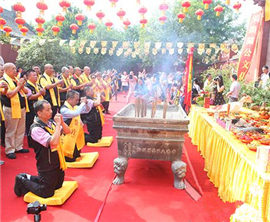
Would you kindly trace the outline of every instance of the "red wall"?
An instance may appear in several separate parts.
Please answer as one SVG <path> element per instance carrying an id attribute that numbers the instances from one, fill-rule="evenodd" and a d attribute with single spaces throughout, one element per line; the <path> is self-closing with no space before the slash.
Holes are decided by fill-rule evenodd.
<path id="1" fill-rule="evenodd" d="M 3 44 L 5 45 L 0 44 L 0 54 L 3 58 L 5 63 L 10 62 L 15 63 L 17 56 L 18 56 L 18 52 L 13 49 L 12 48 L 10 44 Z"/>

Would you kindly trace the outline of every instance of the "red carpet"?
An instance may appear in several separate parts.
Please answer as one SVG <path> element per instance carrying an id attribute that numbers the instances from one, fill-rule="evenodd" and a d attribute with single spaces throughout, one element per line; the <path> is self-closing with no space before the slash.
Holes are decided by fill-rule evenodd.
<path id="1" fill-rule="evenodd" d="M 112 185 L 112 190 L 109 192 L 107 201 L 101 214 L 99 221 L 104 222 L 148 221 L 177 222 L 229 221 L 229 217 L 235 211 L 237 204 L 223 203 L 217 195 L 217 190 L 209 181 L 204 170 L 204 161 L 190 141 L 187 136 L 185 144 L 199 183 L 204 193 L 198 202 L 194 201 L 185 191 L 179 190 L 173 188 L 173 176 L 171 170 L 170 162 L 142 160 L 135 160 L 131 159 L 126 174 L 126 183 L 120 186 Z M 75 180 L 79 182 L 79 187 L 71 197 L 63 206 L 55 207 L 48 206 L 47 211 L 42 212 L 42 221 L 76 221 L 80 222 L 89 221 L 94 221 L 109 189 L 114 176 L 113 167 L 113 159 L 117 157 L 117 142 L 115 138 L 116 133 L 112 128 L 112 116 L 125 105 L 125 99 L 119 95 L 119 101 L 110 103 L 110 110 L 113 115 L 106 115 L 106 121 L 103 132 L 104 136 L 114 136 L 114 142 L 110 148 L 84 148 L 82 152 L 98 151 L 100 155 L 98 160 L 92 169 L 68 169 L 66 172 L 66 180 Z M 22 197 L 18 198 L 13 191 L 15 175 L 22 172 L 33 174 L 37 174 L 35 164 L 34 153 L 32 148 L 28 154 L 17 154 L 17 160 L 10 160 L 5 157 L 4 149 L 2 147 L 1 152 L 1 159 L 5 161 L 4 165 L 0 167 L 1 173 L 1 221 L 5 222 L 14 221 L 33 221 L 33 215 L 27 215 L 26 211 L 27 203 L 24 202 Z M 197 188 L 188 165 L 186 179 L 193 187 Z M 185 154 L 182 160 L 187 163 Z"/>

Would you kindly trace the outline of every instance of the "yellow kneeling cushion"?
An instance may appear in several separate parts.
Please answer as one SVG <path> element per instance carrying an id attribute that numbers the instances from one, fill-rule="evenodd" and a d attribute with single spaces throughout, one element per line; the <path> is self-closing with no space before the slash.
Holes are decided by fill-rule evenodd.
<path id="1" fill-rule="evenodd" d="M 94 164 L 98 158 L 99 157 L 99 153 L 97 152 L 91 152 L 89 153 L 81 153 L 81 156 L 77 158 L 75 162 L 66 162 L 68 168 L 91 168 Z"/>
<path id="2" fill-rule="evenodd" d="M 28 193 L 24 195 L 24 201 L 30 203 L 35 201 L 39 201 L 41 204 L 54 205 L 63 205 L 67 199 L 71 196 L 73 192 L 77 189 L 78 185 L 77 181 L 64 181 L 62 187 L 56 190 L 54 196 L 53 196 L 49 198 L 43 198 L 36 195 L 31 192 L 28 192 Z"/>
<path id="3" fill-rule="evenodd" d="M 99 141 L 98 143 L 87 143 L 87 146 L 92 147 L 107 147 L 111 146 L 111 145 L 113 141 L 113 136 L 108 136 L 110 137 L 102 137 Z"/>

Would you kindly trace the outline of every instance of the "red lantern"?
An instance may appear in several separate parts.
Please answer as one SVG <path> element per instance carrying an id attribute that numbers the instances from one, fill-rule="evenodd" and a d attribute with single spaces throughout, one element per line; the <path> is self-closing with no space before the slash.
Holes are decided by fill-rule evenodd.
<path id="1" fill-rule="evenodd" d="M 3 26 L 6 24 L 6 20 L 2 18 L 0 18 L 0 30 L 3 30 Z"/>
<path id="2" fill-rule="evenodd" d="M 44 31 L 44 28 L 40 27 L 39 27 L 37 28 L 36 29 L 36 30 L 38 34 L 38 36 L 41 36 Z"/>
<path id="3" fill-rule="evenodd" d="M 109 0 L 111 3 L 111 7 L 115 7 L 117 2 L 119 1 L 117 0 Z"/>
<path id="4" fill-rule="evenodd" d="M 70 29 L 72 30 L 72 34 L 76 34 L 76 31 L 80 28 L 74 23 L 70 25 Z"/>
<path id="5" fill-rule="evenodd" d="M 143 6 L 137 11 L 142 15 L 142 17 L 143 19 L 146 12 L 147 12 L 147 8 Z"/>
<path id="6" fill-rule="evenodd" d="M 3 9 L 0 5 L 0 14 L 3 13 Z"/>
<path id="7" fill-rule="evenodd" d="M 93 33 L 93 32 L 96 27 L 97 26 L 93 23 L 90 23 L 88 26 L 89 29 L 91 34 Z"/>
<path id="8" fill-rule="evenodd" d="M 142 24 L 142 28 L 145 28 L 145 26 L 147 23 L 148 22 L 147 19 L 143 18 L 145 19 L 141 19 L 140 22 Z"/>
<path id="9" fill-rule="evenodd" d="M 103 18 L 105 15 L 100 9 L 96 14 L 96 15 L 98 18 L 99 19 L 99 23 L 101 23 Z"/>
<path id="10" fill-rule="evenodd" d="M 38 23 L 38 28 L 41 28 L 43 26 L 41 25 L 45 23 L 45 19 L 40 16 L 34 20 Z"/>
<path id="11" fill-rule="evenodd" d="M 108 21 L 104 24 L 107 26 L 107 30 L 110 31 L 112 26 L 113 26 L 113 23 L 110 21 Z"/>
<path id="12" fill-rule="evenodd" d="M 21 13 L 25 11 L 25 7 L 20 3 L 16 3 L 13 7 L 14 11 L 16 11 L 16 17 L 21 17 Z"/>
<path id="13" fill-rule="evenodd" d="M 23 36 L 27 35 L 26 34 L 29 30 L 27 27 L 23 26 L 20 30 L 21 31 Z"/>
<path id="14" fill-rule="evenodd" d="M 123 18 L 126 14 L 126 13 L 121 7 L 120 9 L 117 13 L 117 17 L 118 15 L 120 19 L 123 20 Z"/>
<path id="15" fill-rule="evenodd" d="M 60 30 L 61 29 L 57 26 L 53 26 L 51 29 L 56 37 L 56 35 L 57 35 Z"/>
<path id="16" fill-rule="evenodd" d="M 203 5 L 204 3 L 206 11 L 208 8 L 209 10 L 209 6 L 212 2 L 212 0 L 203 0 Z"/>
<path id="17" fill-rule="evenodd" d="M 164 24 L 167 19 L 167 17 L 166 16 L 162 16 L 158 18 L 160 19 L 158 20 L 160 20 L 162 25 Z"/>
<path id="18" fill-rule="evenodd" d="M 71 5 L 71 3 L 69 1 L 65 0 L 61 0 L 59 3 L 60 7 L 64 8 L 63 9 L 63 12 L 66 13 L 67 11 L 67 7 L 68 9 Z"/>
<path id="19" fill-rule="evenodd" d="M 216 12 L 216 16 L 220 16 L 220 13 L 224 10 L 222 6 L 219 5 L 214 8 L 214 9 Z"/>
<path id="20" fill-rule="evenodd" d="M 241 3 L 237 2 L 237 3 L 233 5 L 233 7 L 238 13 L 239 11 L 239 10 L 241 7 L 242 6 Z"/>
<path id="21" fill-rule="evenodd" d="M 159 8 L 162 12 L 162 15 L 164 15 L 166 10 L 168 10 L 169 6 L 165 3 L 162 3 L 159 7 Z"/>
<path id="22" fill-rule="evenodd" d="M 186 17 L 184 13 L 180 12 L 180 14 L 179 12 L 177 16 L 178 18 L 180 23 L 182 23 L 185 17 Z"/>
<path id="23" fill-rule="evenodd" d="M 95 1 L 93 0 L 84 0 L 84 4 L 86 5 L 88 10 L 91 10 L 91 8 L 95 3 Z"/>
<path id="24" fill-rule="evenodd" d="M 190 1 L 183 1 L 182 4 L 183 10 L 185 13 L 188 12 L 188 8 L 189 8 L 191 4 Z"/>
<path id="25" fill-rule="evenodd" d="M 62 26 L 62 22 L 66 19 L 65 18 L 63 15 L 59 14 L 55 17 L 55 18 L 57 22 L 58 27 L 59 26 Z"/>
<path id="26" fill-rule="evenodd" d="M 230 0 L 226 0 L 226 4 L 229 5 L 230 5 Z"/>
<path id="27" fill-rule="evenodd" d="M 127 18 L 123 23 L 125 26 L 125 28 L 126 30 L 131 23 Z"/>
<path id="28" fill-rule="evenodd" d="M 23 24 L 25 24 L 25 20 L 23 18 L 19 17 L 18 16 L 15 20 L 15 21 L 18 25 L 19 30 L 21 27 L 22 29 Z"/>
<path id="29" fill-rule="evenodd" d="M 11 27 L 7 26 L 6 26 L 2 29 L 6 32 L 6 36 L 9 36 L 12 31 L 13 31 Z"/>
<path id="30" fill-rule="evenodd" d="M 41 2 L 37 2 L 36 7 L 40 10 L 40 14 L 43 15 L 44 15 L 44 11 L 48 9 L 48 8 L 47 4 L 44 3 L 44 0 L 39 1 Z"/>
<path id="31" fill-rule="evenodd" d="M 77 14 L 75 17 L 75 18 L 78 22 L 78 25 L 81 26 L 83 21 L 85 18 L 86 17 L 82 14 Z"/>
<path id="32" fill-rule="evenodd" d="M 197 16 L 197 20 L 201 20 L 201 18 L 204 14 L 204 11 L 202 9 L 198 9 L 195 13 Z"/>

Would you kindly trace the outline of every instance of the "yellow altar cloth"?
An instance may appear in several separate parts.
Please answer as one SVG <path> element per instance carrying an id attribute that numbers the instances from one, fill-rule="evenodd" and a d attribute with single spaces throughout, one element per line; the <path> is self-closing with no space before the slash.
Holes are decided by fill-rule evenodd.
<path id="1" fill-rule="evenodd" d="M 205 169 L 210 180 L 218 189 L 218 196 L 225 202 L 233 202 L 239 200 L 250 204 L 255 208 L 261 211 L 263 221 L 270 221 L 270 216 L 269 212 L 270 206 L 270 193 L 269 189 L 270 179 L 270 174 L 259 172 L 256 162 L 256 152 L 250 151 L 247 146 L 235 138 L 232 133 L 225 130 L 219 124 L 215 122 L 214 118 L 208 115 L 206 109 L 194 106 L 193 106 L 189 115 L 190 120 L 189 131 L 189 135 L 194 145 L 197 145 L 198 151 L 200 151 L 205 160 Z"/>

